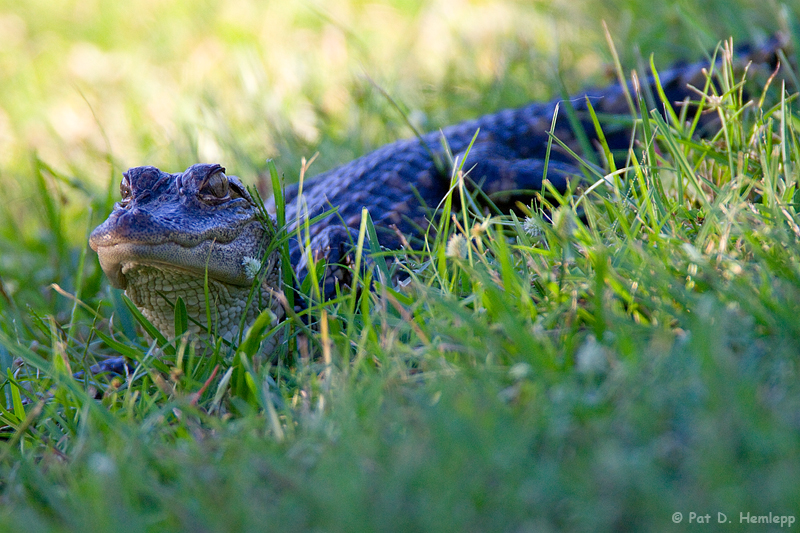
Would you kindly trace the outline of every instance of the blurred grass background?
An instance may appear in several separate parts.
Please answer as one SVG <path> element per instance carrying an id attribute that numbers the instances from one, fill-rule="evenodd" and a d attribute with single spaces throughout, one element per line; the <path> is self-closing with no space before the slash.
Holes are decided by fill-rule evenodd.
<path id="1" fill-rule="evenodd" d="M 798 432 L 796 256 L 789 231 L 766 206 L 761 216 L 700 209 L 689 200 L 679 216 L 649 223 L 670 235 L 642 229 L 628 240 L 611 228 L 603 236 L 548 235 L 549 254 L 514 257 L 521 303 L 495 290 L 488 277 L 467 280 L 490 313 L 434 290 L 407 304 L 430 338 L 450 348 L 420 343 L 400 318 L 387 329 L 398 337 L 381 353 L 364 325 L 364 339 L 339 335 L 340 359 L 327 382 L 313 364 L 301 365 L 278 385 L 266 379 L 262 385 L 281 413 L 277 431 L 263 410 L 242 408 L 238 418 L 216 417 L 206 397 L 196 409 L 188 400 L 211 372 L 171 376 L 172 394 L 144 378 L 99 403 L 38 375 L 29 387 L 43 398 L 44 414 L 26 431 L 12 432 L 37 411 L 35 393 L 5 430 L 0 457 L 0 522 L 33 530 L 259 530 L 266 524 L 285 530 L 329 529 L 530 530 L 589 530 L 664 529 L 673 510 L 785 512 L 800 506 Z M 320 151 L 314 174 L 411 133 L 371 80 L 390 93 L 424 131 L 505 107 L 558 97 L 562 81 L 569 91 L 610 82 L 611 57 L 600 22 L 605 19 L 627 70 L 654 53 L 657 66 L 701 58 L 722 39 L 759 43 L 777 30 L 795 30 L 797 5 L 772 1 L 663 1 L 646 0 L 361 2 L 128 1 L 12 2 L 0 1 L 0 288 L 0 370 L 10 373 L 17 346 L 51 361 L 110 351 L 92 336 L 92 318 L 50 287 L 54 283 L 109 315 L 113 297 L 86 242 L 87 234 L 111 209 L 122 170 L 147 163 L 175 173 L 196 162 L 218 162 L 249 184 L 265 185 L 266 158 L 273 158 L 288 181 L 295 180 L 301 159 Z M 592 252 L 565 276 L 558 250 L 579 247 Z M 615 256 L 608 296 L 593 266 L 608 253 Z M 607 313 L 608 338 L 587 337 L 594 313 Z M 574 361 L 607 359 L 617 365 L 610 371 L 574 370 Z M 377 362 L 347 359 L 356 340 L 374 351 Z M 12 411 L 14 386 L 10 378 L 3 383 L 5 407 Z M 358 320 L 384 320 L 378 307 Z M 530 318 L 518 314 L 525 301 L 536 308 Z M 709 240 L 698 251 L 690 246 L 700 234 Z M 72 337 L 63 330 L 77 316 L 80 320 Z M 730 248 L 741 227 L 754 229 Z M 426 368 L 419 376 L 409 370 L 410 360 Z M 639 224 L 641 212 L 620 214 Z"/>

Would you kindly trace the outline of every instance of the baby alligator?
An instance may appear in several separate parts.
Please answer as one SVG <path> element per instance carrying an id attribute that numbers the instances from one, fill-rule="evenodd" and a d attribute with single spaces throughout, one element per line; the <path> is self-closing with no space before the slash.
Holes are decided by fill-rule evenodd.
<path id="1" fill-rule="evenodd" d="M 174 304 L 179 296 L 184 300 L 193 330 L 206 330 L 206 288 L 210 298 L 212 329 L 227 340 L 235 340 L 242 326 L 246 329 L 266 305 L 280 318 L 285 314 L 277 295 L 281 290 L 281 261 L 277 250 L 264 257 L 274 232 L 259 216 L 259 209 L 242 183 L 217 164 L 197 164 L 176 175 L 149 166 L 133 168 L 124 173 L 120 188 L 121 198 L 106 221 L 93 231 L 89 241 L 113 286 L 123 289 L 136 306 L 167 337 L 174 336 Z M 351 162 L 321 174 L 304 184 L 303 197 L 310 219 L 333 206 L 339 211 L 310 227 L 311 251 L 332 266 L 346 259 L 360 223 L 362 207 L 367 206 L 375 224 L 381 247 L 399 249 L 403 237 L 413 244 L 429 224 L 430 214 L 448 192 L 453 162 L 462 160 L 475 134 L 479 132 L 463 168 L 469 170 L 469 177 L 504 210 L 520 199 L 530 200 L 533 191 L 541 191 L 549 134 L 556 111 L 554 135 L 575 153 L 584 155 L 577 128 L 597 150 L 597 136 L 588 111 L 587 99 L 601 118 L 632 116 L 624 85 L 613 85 L 597 90 L 589 90 L 570 99 L 573 116 L 569 121 L 565 102 L 536 103 L 517 109 L 504 110 L 414 138 L 393 142 Z M 704 87 L 706 62 L 673 67 L 658 74 L 669 102 L 700 99 L 688 86 Z M 566 190 L 570 178 L 583 176 L 573 155 L 553 141 L 546 176 L 558 191 Z M 611 150 L 628 151 L 631 126 L 605 120 L 604 135 Z M 755 63 L 774 67 L 778 45 L 774 42 L 764 48 L 742 54 Z M 302 280 L 307 262 L 297 241 L 291 240 L 291 266 Z M 286 221 L 297 220 L 297 188 L 286 190 Z M 344 269 L 329 267 L 323 285 L 328 295 L 335 293 L 335 282 Z M 653 77 L 640 80 L 655 94 Z M 251 297 L 256 275 L 262 280 Z M 705 127 L 714 127 L 707 117 Z"/>

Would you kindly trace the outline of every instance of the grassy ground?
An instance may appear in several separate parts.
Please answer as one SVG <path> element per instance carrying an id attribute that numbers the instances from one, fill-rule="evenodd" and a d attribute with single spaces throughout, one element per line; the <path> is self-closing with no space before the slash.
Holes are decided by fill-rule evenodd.
<path id="1" fill-rule="evenodd" d="M 387 288 L 317 310 L 310 348 L 289 353 L 295 364 L 252 369 L 246 345 L 235 358 L 199 358 L 179 343 L 150 346 L 117 292 L 109 288 L 85 239 L 114 202 L 120 171 L 146 163 L 176 172 L 197 161 L 218 162 L 268 194 L 270 157 L 289 181 L 297 176 L 300 158 L 321 152 L 312 172 L 324 170 L 410 132 L 369 78 L 391 93 L 425 131 L 500 108 L 558 96 L 561 81 L 570 90 L 607 82 L 612 59 L 599 19 L 607 20 L 626 71 L 653 51 L 661 67 L 678 58 L 697 59 L 730 34 L 739 42 L 759 39 L 792 21 L 799 14 L 776 2 L 648 2 L 635 0 L 527 3 L 435 2 L 280 4 L 237 2 L 53 2 L 0 3 L 0 170 L 0 528 L 5 531 L 182 530 L 432 530 L 436 531 L 677 530 L 691 528 L 690 513 L 728 516 L 730 530 L 779 527 L 741 524 L 740 514 L 800 515 L 800 325 L 800 220 L 795 207 L 800 146 L 793 77 L 787 77 L 785 98 L 775 82 L 765 100 L 743 105 L 732 90 L 715 110 L 728 125 L 719 138 L 699 144 L 685 127 L 647 115 L 638 127 L 657 131 L 657 144 L 641 143 L 619 181 L 554 206 L 556 223 L 465 213 L 449 219 L 449 234 L 432 243 L 430 255 L 407 258 L 412 282 L 402 290 Z M 99 357 L 121 352 L 143 361 L 132 378 L 89 386 L 70 377 Z M 574 222 L 577 199 L 589 225 Z"/>

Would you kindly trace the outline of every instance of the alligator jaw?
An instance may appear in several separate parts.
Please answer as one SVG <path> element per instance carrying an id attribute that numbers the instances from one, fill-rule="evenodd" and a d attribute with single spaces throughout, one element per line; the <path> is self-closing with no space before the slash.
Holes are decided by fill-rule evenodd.
<path id="1" fill-rule="evenodd" d="M 209 278 L 226 284 L 238 286 L 249 286 L 253 279 L 252 272 L 246 268 L 245 259 L 255 257 L 257 247 L 253 247 L 252 255 L 242 254 L 242 250 L 236 247 L 237 242 L 222 244 L 212 241 L 190 248 L 173 243 L 150 244 L 134 243 L 119 243 L 108 245 L 97 245 L 92 242 L 92 247 L 97 252 L 101 267 L 115 288 L 126 289 L 128 285 L 126 273 L 132 265 L 145 265 L 163 269 L 180 270 L 204 279 L 206 272 Z"/>

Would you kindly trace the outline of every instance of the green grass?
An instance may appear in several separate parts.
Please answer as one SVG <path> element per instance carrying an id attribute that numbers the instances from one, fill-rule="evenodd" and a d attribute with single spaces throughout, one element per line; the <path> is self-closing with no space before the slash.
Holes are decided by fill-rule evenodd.
<path id="1" fill-rule="evenodd" d="M 626 70 L 637 65 L 636 47 L 663 67 L 676 58 L 696 58 L 731 34 L 740 42 L 763 35 L 794 20 L 790 7 L 751 2 L 655 5 L 642 1 L 592 2 L 526 5 L 332 2 L 325 7 L 256 7 L 244 2 L 98 4 L 95 9 L 33 1 L 0 9 L 5 38 L 0 51 L 0 171 L 5 182 L 0 207 L 0 529 L 4 531 L 185 530 L 430 530 L 437 531 L 662 530 L 691 528 L 689 513 L 726 513 L 734 530 L 764 527 L 739 524 L 739 513 L 797 515 L 800 508 L 800 324 L 800 220 L 796 208 L 800 147 L 795 82 L 773 83 L 765 99 L 743 106 L 734 90 L 726 91 L 717 109 L 727 128 L 715 139 L 699 141 L 685 127 L 646 113 L 636 124 L 641 136 L 619 178 L 552 201 L 553 225 L 536 213 L 490 217 L 474 209 L 450 213 L 450 199 L 470 205 L 458 176 L 438 223 L 445 229 L 420 253 L 398 253 L 410 281 L 402 287 L 381 283 L 381 261 L 369 262 L 363 281 L 376 289 L 312 308 L 310 331 L 298 320 L 283 324 L 288 341 L 272 366 L 254 358 L 263 329 L 251 332 L 235 352 L 221 344 L 206 358 L 184 337 L 150 344 L 119 291 L 110 290 L 85 239 L 113 203 L 121 169 L 150 163 L 175 172 L 197 161 L 218 161 L 265 192 L 275 174 L 265 160 L 272 158 L 288 181 L 296 177 L 301 157 L 321 153 L 311 172 L 331 167 L 411 131 L 392 106 L 362 75 L 362 67 L 426 130 L 507 106 L 560 95 L 556 65 L 568 90 L 603 81 L 603 67 L 612 64 L 599 19 L 605 17 Z M 121 353 L 140 362 L 132 376 L 88 384 L 71 377 L 101 356 Z M 685 514 L 682 525 L 671 522 L 675 511 Z M 721 82 L 729 90 L 740 78 Z"/>

